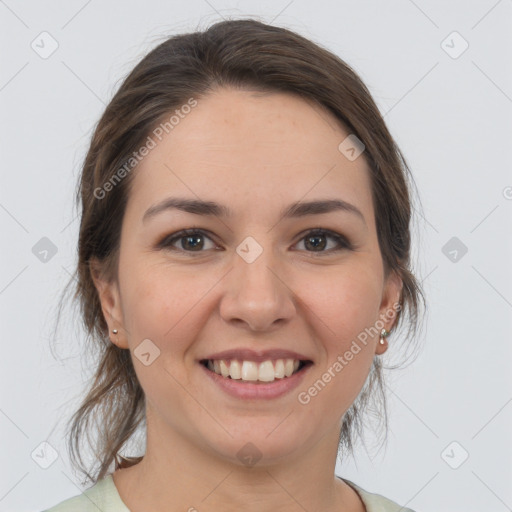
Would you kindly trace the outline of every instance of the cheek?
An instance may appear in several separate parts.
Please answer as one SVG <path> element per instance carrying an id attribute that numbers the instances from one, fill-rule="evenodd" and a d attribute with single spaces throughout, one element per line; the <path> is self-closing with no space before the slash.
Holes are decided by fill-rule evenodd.
<path id="1" fill-rule="evenodd" d="M 371 272 L 368 272 L 368 268 L 354 265 L 338 268 L 334 271 L 306 279 L 299 285 L 299 289 L 307 290 L 307 295 L 303 297 L 304 301 L 325 325 L 326 329 L 337 344 L 343 344 L 355 337 L 362 331 L 374 323 L 378 318 L 378 313 L 381 300 L 381 289 L 378 285 L 380 277 Z"/>
<path id="2" fill-rule="evenodd" d="M 201 299 L 212 285 L 207 282 L 209 278 L 187 276 L 164 265 L 152 265 L 141 259 L 132 258 L 125 261 L 124 267 L 120 267 L 120 280 L 123 284 L 122 294 L 123 300 L 123 313 L 128 335 L 128 340 L 136 373 L 139 380 L 149 401 L 158 401 L 160 397 L 165 396 L 178 407 L 181 399 L 179 383 L 187 382 L 187 374 L 183 362 L 192 340 L 197 338 L 201 324 L 197 316 L 203 313 L 200 303 Z M 148 351 L 153 362 L 147 365 L 138 356 Z M 152 344 L 142 345 L 143 340 L 151 340 Z M 172 399 L 168 396 L 172 389 Z"/>
<path id="3" fill-rule="evenodd" d="M 200 326 L 197 315 L 204 314 L 203 298 L 215 283 L 212 276 L 196 269 L 176 269 L 164 264 L 151 264 L 141 258 L 126 259 L 123 269 L 120 265 L 120 279 L 124 287 L 122 291 L 124 318 L 134 346 L 141 340 L 147 338 L 154 340 L 161 350 L 176 352 L 186 348 L 186 342 Z"/>
<path id="4" fill-rule="evenodd" d="M 325 407 L 328 415 L 329 402 L 333 401 L 342 409 L 346 409 L 358 395 L 369 373 L 375 354 L 375 330 L 370 330 L 377 320 L 382 290 L 377 286 L 380 277 L 365 267 L 350 266 L 339 267 L 328 276 L 309 280 L 306 288 L 308 291 L 306 303 L 314 315 L 310 317 L 316 324 L 316 333 L 319 337 L 319 350 L 325 354 L 325 358 L 309 384 L 321 389 L 324 383 L 328 389 L 317 407 Z"/>

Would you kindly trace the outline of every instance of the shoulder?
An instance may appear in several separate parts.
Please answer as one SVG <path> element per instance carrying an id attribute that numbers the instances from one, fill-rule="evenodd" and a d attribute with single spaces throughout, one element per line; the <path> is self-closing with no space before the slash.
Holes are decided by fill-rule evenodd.
<path id="1" fill-rule="evenodd" d="M 51 508 L 42 512 L 98 512 L 99 509 L 103 512 L 130 512 L 121 500 L 118 494 L 111 475 L 109 475 L 94 484 L 93 486 L 85 490 L 82 494 L 72 497 L 61 502 Z"/>
<path id="2" fill-rule="evenodd" d="M 370 492 L 363 489 L 355 483 L 343 478 L 342 480 L 353 488 L 358 493 L 366 508 L 367 512 L 414 512 L 413 510 L 402 506 L 395 502 L 379 494 Z"/>

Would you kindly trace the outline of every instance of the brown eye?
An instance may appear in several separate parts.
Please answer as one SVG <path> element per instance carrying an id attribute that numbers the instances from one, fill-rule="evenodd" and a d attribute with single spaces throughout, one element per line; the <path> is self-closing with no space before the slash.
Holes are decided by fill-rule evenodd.
<path id="1" fill-rule="evenodd" d="M 326 238 L 328 238 L 324 235 L 313 234 L 315 235 L 308 235 L 305 239 L 305 246 L 308 248 L 319 249 L 323 249 L 327 246 Z"/>
<path id="2" fill-rule="evenodd" d="M 216 247 L 212 240 L 202 230 L 183 230 L 167 237 L 158 244 L 158 248 L 164 248 L 172 250 L 188 252 L 204 252 L 205 244 L 205 239 L 212 241 L 212 247 L 206 247 L 206 249 L 210 249 Z"/>
<path id="3" fill-rule="evenodd" d="M 182 248 L 186 250 L 190 249 L 196 251 L 194 250 L 199 250 L 203 248 L 204 244 L 204 240 L 202 239 L 203 235 L 199 234 L 200 235 L 187 235 L 183 237 L 180 237 L 181 243 Z"/>
<path id="4" fill-rule="evenodd" d="M 203 230 L 193 229 L 186 229 L 173 234 L 163 239 L 157 246 L 160 249 L 165 249 L 177 252 L 190 253 L 202 253 L 209 249 L 214 249 L 219 248 L 213 241 Z M 300 241 L 307 252 L 322 254 L 324 253 L 328 254 L 344 250 L 353 250 L 352 246 L 348 240 L 343 236 L 337 233 L 322 229 L 315 229 L 308 232 Z M 209 240 L 210 246 L 207 245 Z"/>
<path id="5" fill-rule="evenodd" d="M 329 253 L 345 249 L 351 249 L 351 244 L 341 235 L 327 230 L 317 229 L 309 232 L 300 240 L 304 242 L 307 252 L 324 252 Z M 334 240 L 335 244 L 334 248 L 325 249 L 329 244 L 328 239 Z"/>

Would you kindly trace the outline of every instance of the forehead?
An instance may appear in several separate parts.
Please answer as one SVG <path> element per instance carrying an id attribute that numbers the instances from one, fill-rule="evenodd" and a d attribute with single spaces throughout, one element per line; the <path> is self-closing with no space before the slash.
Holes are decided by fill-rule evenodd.
<path id="1" fill-rule="evenodd" d="M 155 145 L 137 166 L 128 206 L 132 209 L 142 210 L 170 195 L 178 195 L 230 204 L 231 209 L 250 216 L 257 206 L 270 214 L 276 202 L 276 212 L 286 203 L 317 198 L 341 198 L 356 205 L 370 222 L 373 212 L 371 197 L 369 172 L 363 154 L 353 162 L 346 158 L 337 147 L 349 135 L 332 114 L 316 104 L 291 94 L 221 89 L 197 100 L 196 106 L 173 118 L 173 124 L 165 130 L 149 133 Z"/>

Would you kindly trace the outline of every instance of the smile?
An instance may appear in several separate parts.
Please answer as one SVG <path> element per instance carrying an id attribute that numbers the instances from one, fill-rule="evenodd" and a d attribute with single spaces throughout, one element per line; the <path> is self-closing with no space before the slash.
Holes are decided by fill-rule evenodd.
<path id="1" fill-rule="evenodd" d="M 285 358 L 287 359 L 266 360 L 259 363 L 254 361 L 246 360 L 240 361 L 235 359 L 231 360 L 220 359 L 220 360 L 204 360 L 200 362 L 211 371 L 225 378 L 250 382 L 272 382 L 277 379 L 285 379 L 300 371 L 308 362 L 297 359 Z"/>
<path id="2" fill-rule="evenodd" d="M 307 372 L 314 365 L 311 360 L 284 359 L 266 360 L 258 362 L 247 360 L 227 359 L 204 359 L 199 361 L 199 366 L 214 385 L 214 388 L 231 397 L 244 400 L 264 400 L 275 399 L 285 396 L 298 386 L 303 380 Z"/>

